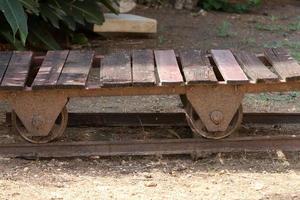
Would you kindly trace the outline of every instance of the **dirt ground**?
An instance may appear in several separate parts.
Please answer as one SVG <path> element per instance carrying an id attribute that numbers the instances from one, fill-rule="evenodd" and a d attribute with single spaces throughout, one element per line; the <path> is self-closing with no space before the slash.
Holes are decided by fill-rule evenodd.
<path id="1" fill-rule="evenodd" d="M 290 153 L 278 151 L 261 153 L 225 153 L 203 155 L 201 159 L 194 161 L 188 156 L 115 157 L 102 158 L 100 157 L 44 160 L 33 160 L 0 158 L 0 199 L 149 199 L 277 199 L 300 199 L 300 152 Z M 263 47 L 276 46 L 282 46 L 288 48 L 296 59 L 300 59 L 300 1 L 269 1 L 260 8 L 252 13 L 244 14 L 232 14 L 216 12 L 202 12 L 176 11 L 170 8 L 155 9 L 139 6 L 133 13 L 157 19 L 159 23 L 157 35 L 144 35 L 92 36 L 90 44 L 87 48 L 92 48 L 104 54 L 123 49 L 142 49 L 146 48 L 157 49 L 176 49 L 195 48 L 206 49 L 215 48 L 248 49 L 259 53 Z M 72 99 L 68 106 L 70 112 L 175 112 L 181 110 L 181 104 L 177 96 L 152 96 L 150 97 L 113 97 L 82 99 Z M 281 111 L 300 112 L 300 93 L 290 92 L 291 93 L 247 95 L 243 103 L 245 111 L 279 112 Z M 140 129 L 121 128 L 105 129 L 89 127 L 91 128 L 71 128 L 67 130 L 68 134 L 85 133 L 91 134 L 95 137 L 107 137 L 107 133 L 136 134 Z M 10 130 L 3 121 L 5 111 L 9 109 L 5 103 L 0 104 L 2 124 L 1 122 L 0 140 L 10 140 Z M 161 134 L 169 131 L 160 128 L 146 130 L 154 134 Z M 299 127 L 287 127 L 287 132 L 298 132 Z M 275 132 L 274 128 L 270 127 L 266 131 Z"/>

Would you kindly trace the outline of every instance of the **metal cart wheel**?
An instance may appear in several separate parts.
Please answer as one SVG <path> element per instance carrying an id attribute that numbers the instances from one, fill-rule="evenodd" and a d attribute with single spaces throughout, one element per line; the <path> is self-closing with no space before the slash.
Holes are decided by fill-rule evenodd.
<path id="1" fill-rule="evenodd" d="M 52 129 L 47 136 L 32 136 L 25 127 L 17 115 L 13 110 L 12 113 L 12 124 L 13 128 L 17 133 L 21 135 L 21 137 L 30 142 L 39 144 L 46 143 L 50 142 L 62 136 L 67 126 L 68 118 L 68 112 L 66 108 L 66 106 L 64 106 L 58 117 L 55 122 L 54 127 L 53 125 Z"/>
<path id="2" fill-rule="evenodd" d="M 197 113 L 195 111 L 191 104 L 187 101 L 186 100 L 183 104 L 185 105 L 185 109 L 187 122 L 191 129 L 192 129 L 194 136 L 195 137 L 203 136 L 203 137 L 211 139 L 221 139 L 226 137 L 230 135 L 236 131 L 240 126 L 242 122 L 243 114 L 243 110 L 242 105 L 240 105 L 229 125 L 226 131 L 216 132 L 208 132 Z"/>

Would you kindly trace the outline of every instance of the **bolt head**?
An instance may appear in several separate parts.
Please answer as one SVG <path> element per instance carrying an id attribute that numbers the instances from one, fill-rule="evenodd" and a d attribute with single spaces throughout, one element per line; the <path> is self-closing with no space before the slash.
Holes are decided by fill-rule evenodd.
<path id="1" fill-rule="evenodd" d="M 223 121 L 224 117 L 222 112 L 217 110 L 212 112 L 211 111 L 210 117 L 214 124 L 218 125 L 219 124 Z"/>
<path id="2" fill-rule="evenodd" d="M 32 119 L 32 125 L 37 129 L 43 128 L 41 127 L 44 125 L 45 121 L 43 118 L 44 117 L 38 116 L 40 115 L 35 115 Z"/>

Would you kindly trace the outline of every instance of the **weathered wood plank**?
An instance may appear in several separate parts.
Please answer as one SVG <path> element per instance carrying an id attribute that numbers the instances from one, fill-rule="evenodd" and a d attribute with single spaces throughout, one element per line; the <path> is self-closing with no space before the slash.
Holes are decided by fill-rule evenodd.
<path id="1" fill-rule="evenodd" d="M 225 81 L 229 84 L 242 84 L 250 82 L 237 62 L 230 50 L 211 50 L 211 53 L 214 60 L 219 70 Z"/>
<path id="2" fill-rule="evenodd" d="M 209 60 L 201 50 L 183 50 L 185 51 L 180 51 L 179 54 L 186 82 L 189 84 L 190 83 L 213 83 L 217 82 L 217 79 L 214 73 L 213 68 L 210 64 Z"/>
<path id="3" fill-rule="evenodd" d="M 33 53 L 28 51 L 15 51 L 12 56 L 1 84 L 1 88 L 6 89 L 23 89 L 25 86 L 29 71 Z"/>
<path id="4" fill-rule="evenodd" d="M 296 60 L 293 59 L 285 49 L 281 48 L 268 48 L 264 50 L 264 52 L 265 56 L 269 62 L 273 67 L 277 73 L 280 77 L 282 79 L 285 81 L 291 81 L 300 80 L 300 67 Z"/>
<path id="5" fill-rule="evenodd" d="M 75 51 L 70 51 L 68 57 L 62 70 L 61 74 L 57 83 L 57 87 L 70 88 L 84 88 L 92 65 L 94 55 L 94 51 L 81 51 L 77 50 Z"/>
<path id="6" fill-rule="evenodd" d="M 132 73 L 133 85 L 137 85 L 141 86 L 146 85 L 155 85 L 156 81 L 155 74 L 155 68 L 153 51 L 151 50 L 134 50 L 132 54 Z"/>
<path id="7" fill-rule="evenodd" d="M 154 51 L 154 52 L 157 69 L 158 80 L 160 85 L 178 84 L 182 84 L 183 82 L 183 78 L 180 71 L 175 54 L 173 50 L 158 50 Z"/>
<path id="8" fill-rule="evenodd" d="M 239 52 L 234 52 L 234 54 L 237 60 L 244 71 L 255 83 L 266 83 L 275 82 L 279 81 L 279 77 L 275 74 L 262 63 L 260 59 L 255 56 L 255 54 L 249 52 L 243 51 L 237 51 Z"/>
<path id="9" fill-rule="evenodd" d="M 6 51 L 4 52 L 0 52 L 0 84 L 3 78 L 7 68 L 12 55 L 12 52 L 10 51 Z"/>
<path id="10" fill-rule="evenodd" d="M 114 86 L 121 87 L 130 86 L 132 83 L 131 61 L 130 55 L 128 53 L 122 52 L 116 52 L 118 53 L 113 53 L 104 57 L 101 61 L 100 74 L 100 82 L 101 86 L 106 87 L 110 87 Z"/>
<path id="11" fill-rule="evenodd" d="M 56 85 L 64 65 L 68 56 L 69 52 L 68 50 L 63 50 L 65 51 L 48 51 L 38 72 L 32 85 L 33 90 L 34 89 L 38 89 L 55 87 Z"/>

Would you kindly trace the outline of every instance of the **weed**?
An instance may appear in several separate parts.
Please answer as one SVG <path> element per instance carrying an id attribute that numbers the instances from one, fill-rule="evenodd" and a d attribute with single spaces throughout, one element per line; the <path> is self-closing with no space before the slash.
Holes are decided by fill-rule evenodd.
<path id="1" fill-rule="evenodd" d="M 299 31 L 300 29 L 300 21 L 299 21 L 292 23 L 288 24 L 287 29 L 290 31 Z"/>
<path id="2" fill-rule="evenodd" d="M 271 15 L 270 19 L 272 20 L 270 21 L 274 21 L 273 22 L 277 20 L 279 18 L 277 16 Z"/>
<path id="3" fill-rule="evenodd" d="M 233 33 L 231 31 L 231 23 L 227 21 L 223 21 L 223 23 L 218 27 L 217 28 L 217 32 L 218 30 L 217 35 L 220 37 L 229 37 L 233 35 Z"/>
<path id="4" fill-rule="evenodd" d="M 268 25 L 270 24 L 265 24 L 257 23 L 255 26 L 256 29 L 265 31 L 269 31 L 273 32 L 276 31 L 280 31 L 284 29 L 282 25 L 272 24 Z"/>
<path id="5" fill-rule="evenodd" d="M 227 0 L 204 0 L 200 2 L 202 6 L 205 10 L 216 10 L 228 12 L 233 12 L 242 13 L 247 12 L 253 7 L 259 6 L 261 4 L 262 0 L 246 0 L 242 2 L 238 3 L 232 3 Z"/>
<path id="6" fill-rule="evenodd" d="M 165 40 L 164 36 L 160 35 L 158 38 L 159 44 L 163 44 L 166 40 Z"/>
<path id="7" fill-rule="evenodd" d="M 291 53 L 292 57 L 298 61 L 299 63 L 300 61 L 300 52 L 298 51 L 292 51 Z"/>
<path id="8" fill-rule="evenodd" d="M 243 43 L 248 46 L 256 46 L 257 44 L 256 39 L 251 37 L 248 37 L 243 39 Z"/>

